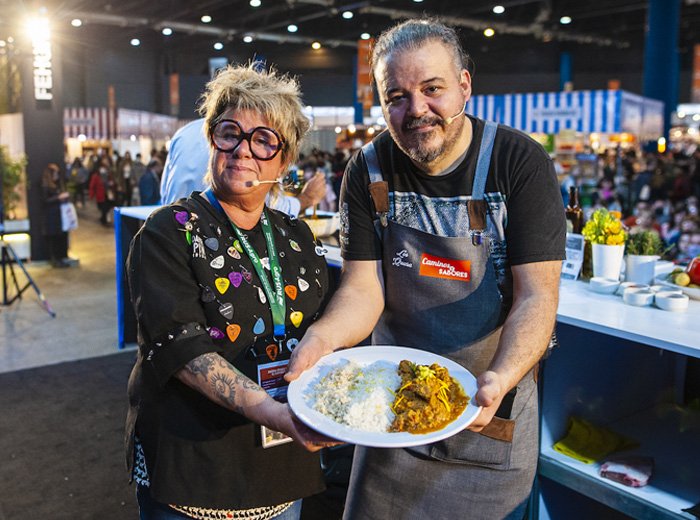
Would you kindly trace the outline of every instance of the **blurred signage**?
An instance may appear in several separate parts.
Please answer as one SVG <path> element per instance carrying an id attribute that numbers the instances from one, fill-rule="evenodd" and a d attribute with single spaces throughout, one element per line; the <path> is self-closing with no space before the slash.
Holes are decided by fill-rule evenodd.
<path id="1" fill-rule="evenodd" d="M 214 78 L 214 77 L 219 70 L 224 68 L 228 65 L 228 61 L 226 57 L 216 57 L 214 58 L 209 58 L 209 68 L 210 78 Z"/>
<path id="2" fill-rule="evenodd" d="M 36 32 L 32 36 L 32 45 L 33 59 L 32 66 L 34 85 L 34 98 L 38 101 L 49 101 L 53 99 L 53 80 L 52 57 L 51 44 L 49 30 Z M 45 25 L 48 27 L 48 20 Z"/>
<path id="3" fill-rule="evenodd" d="M 179 74 L 174 73 L 169 75 L 169 95 L 170 111 L 170 115 L 177 116 L 179 113 L 180 98 L 179 93 Z"/>
<path id="4" fill-rule="evenodd" d="M 691 99 L 693 103 L 700 103 L 700 44 L 694 44 L 694 50 L 693 67 L 692 84 Z"/>
<path id="5" fill-rule="evenodd" d="M 364 112 L 368 115 L 370 110 L 373 105 L 373 95 L 371 81 L 371 71 L 370 67 L 371 49 L 375 40 L 371 38 L 366 40 L 358 40 L 357 84 L 357 102 L 361 104 Z"/>

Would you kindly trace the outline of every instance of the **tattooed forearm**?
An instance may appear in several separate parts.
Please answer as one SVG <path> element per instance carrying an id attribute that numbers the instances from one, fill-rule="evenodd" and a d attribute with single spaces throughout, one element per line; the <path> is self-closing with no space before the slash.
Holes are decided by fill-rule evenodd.
<path id="1" fill-rule="evenodd" d="M 178 375 L 181 380 L 223 406 L 238 413 L 245 414 L 245 407 L 256 403 L 266 396 L 263 389 L 239 371 L 218 354 L 208 353 L 200 356 L 189 362 Z"/>

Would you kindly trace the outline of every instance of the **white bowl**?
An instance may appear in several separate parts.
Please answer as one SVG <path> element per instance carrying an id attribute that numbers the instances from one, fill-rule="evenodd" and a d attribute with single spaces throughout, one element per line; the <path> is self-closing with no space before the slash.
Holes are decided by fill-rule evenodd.
<path id="1" fill-rule="evenodd" d="M 679 312 L 685 311 L 688 307 L 689 303 L 689 297 L 682 293 L 671 292 L 669 291 L 663 291 L 665 292 L 660 292 L 655 295 L 655 303 L 658 308 L 668 311 Z"/>
<path id="2" fill-rule="evenodd" d="M 629 288 L 644 289 L 648 289 L 649 287 L 648 285 L 625 281 L 621 283 L 617 289 L 616 294 L 623 297 L 624 292 Z"/>
<path id="3" fill-rule="evenodd" d="M 655 285 L 651 287 L 651 289 L 655 294 L 683 294 L 683 291 L 679 288 L 674 288 L 666 286 L 656 285 Z M 654 289 L 657 288 L 659 289 Z"/>
<path id="4" fill-rule="evenodd" d="M 589 282 L 589 289 L 592 291 L 604 294 L 611 294 L 615 292 L 620 284 L 618 281 L 601 277 L 592 277 Z"/>
<path id="5" fill-rule="evenodd" d="M 330 214 L 327 213 L 323 214 L 318 214 L 316 219 L 311 216 L 305 216 L 302 220 L 309 226 L 316 237 L 324 237 L 329 236 L 336 232 L 339 229 L 340 219 L 339 213 Z"/>
<path id="6" fill-rule="evenodd" d="M 626 289 L 623 294 L 623 301 L 629 305 L 640 306 L 645 306 L 650 305 L 654 300 L 654 293 L 647 288 L 630 287 Z"/>

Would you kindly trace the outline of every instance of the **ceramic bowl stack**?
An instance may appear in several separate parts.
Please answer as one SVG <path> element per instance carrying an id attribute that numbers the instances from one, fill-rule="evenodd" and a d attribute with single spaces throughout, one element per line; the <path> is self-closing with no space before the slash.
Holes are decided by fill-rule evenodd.
<path id="1" fill-rule="evenodd" d="M 659 308 L 667 311 L 678 312 L 685 311 L 688 307 L 689 301 L 689 297 L 680 290 L 669 287 L 666 285 L 652 285 L 652 286 L 630 282 L 620 282 L 615 280 L 599 277 L 592 277 L 589 282 L 589 290 L 597 293 L 604 294 L 621 296 L 624 303 L 629 305 L 642 307 L 654 305 Z"/>

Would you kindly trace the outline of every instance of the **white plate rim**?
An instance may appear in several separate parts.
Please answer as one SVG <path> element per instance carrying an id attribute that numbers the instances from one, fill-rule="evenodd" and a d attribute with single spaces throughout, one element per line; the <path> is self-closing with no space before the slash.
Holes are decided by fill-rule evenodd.
<path id="1" fill-rule="evenodd" d="M 680 286 L 664 279 L 666 276 L 660 276 L 655 279 L 655 284 L 666 286 L 675 289 L 680 290 L 692 299 L 696 300 L 700 300 L 700 289 L 696 288 Z"/>
<path id="2" fill-rule="evenodd" d="M 337 351 L 322 357 L 315 366 L 309 369 L 289 385 L 287 396 L 290 407 L 296 416 L 309 427 L 329 437 L 353 444 L 371 447 L 385 448 L 413 447 L 440 441 L 458 433 L 468 427 L 480 413 L 481 408 L 473 404 L 477 388 L 476 379 L 467 369 L 449 359 L 431 352 L 405 347 L 389 345 L 355 347 Z M 459 417 L 438 431 L 422 434 L 359 431 L 338 423 L 310 407 L 305 400 L 304 393 L 310 383 L 319 377 L 321 369 L 345 360 L 352 360 L 362 366 L 378 361 L 400 362 L 404 358 L 418 364 L 430 364 L 435 362 L 448 369 L 451 375 L 460 382 L 465 392 L 470 398 L 470 402 Z"/>

